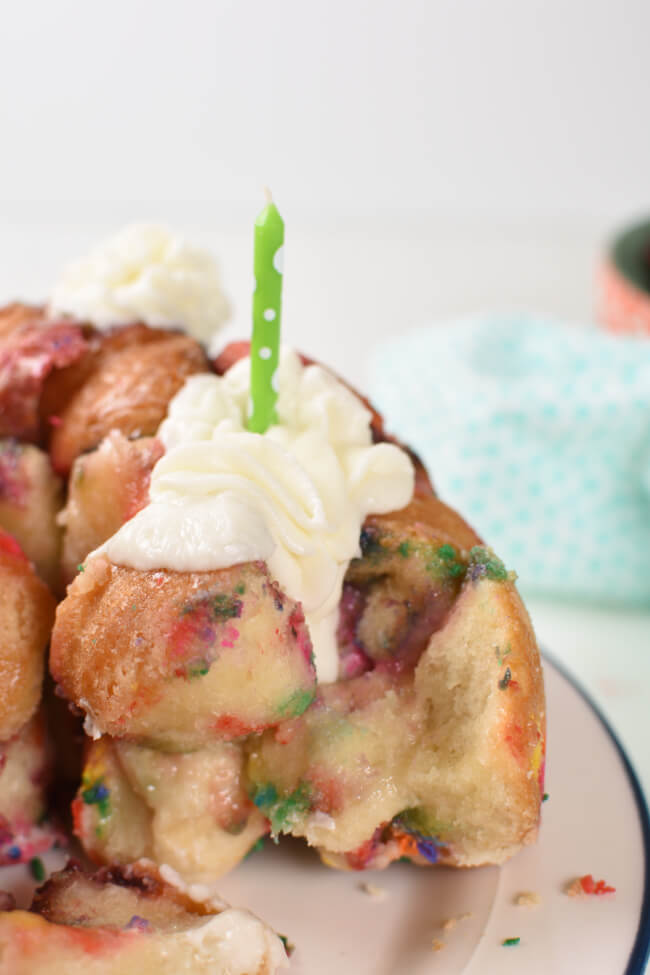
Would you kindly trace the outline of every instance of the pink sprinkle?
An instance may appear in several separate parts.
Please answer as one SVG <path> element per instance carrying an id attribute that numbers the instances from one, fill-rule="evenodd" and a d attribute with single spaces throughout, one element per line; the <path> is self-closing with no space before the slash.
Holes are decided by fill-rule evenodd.
<path id="1" fill-rule="evenodd" d="M 221 646 L 227 648 L 233 648 L 236 640 L 239 638 L 239 631 L 234 626 L 230 625 L 225 629 L 224 638 L 221 642 Z"/>

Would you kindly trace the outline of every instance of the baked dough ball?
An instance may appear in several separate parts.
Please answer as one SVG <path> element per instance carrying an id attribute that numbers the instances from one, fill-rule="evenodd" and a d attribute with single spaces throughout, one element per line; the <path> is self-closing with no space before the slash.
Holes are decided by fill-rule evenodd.
<path id="1" fill-rule="evenodd" d="M 47 586 L 38 578 L 32 566 L 13 537 L 0 529 L 0 687 L 4 688 L 0 701 L 0 742 L 8 740 L 18 733 L 36 711 L 40 698 L 44 667 L 44 655 L 54 616 L 55 601 Z"/>
<path id="2" fill-rule="evenodd" d="M 231 908 L 217 900 L 200 902 L 165 882 L 152 864 L 138 863 L 126 868 L 113 868 L 89 876 L 72 866 L 54 876 L 37 891 L 30 911 L 11 911 L 0 914 L 0 975 L 178 975 L 182 972 L 210 975 L 272 975 L 287 964 L 287 957 L 280 937 L 248 911 Z"/>
<path id="3" fill-rule="evenodd" d="M 0 308 L 0 341 L 23 326 L 30 323 L 34 324 L 44 319 L 45 313 L 42 306 L 30 305 L 19 302 L 14 302 Z"/>
<path id="4" fill-rule="evenodd" d="M 75 458 L 83 452 L 98 445 L 111 430 L 117 430 L 128 437 L 153 436 L 166 415 L 169 402 L 189 376 L 209 370 L 209 364 L 199 343 L 183 334 L 149 328 L 141 324 L 121 328 L 95 339 L 97 346 L 84 379 L 74 390 L 66 389 L 65 393 L 49 391 L 56 422 L 52 427 L 50 449 L 53 465 L 58 472 L 67 474 Z M 66 377 L 57 377 L 58 382 L 63 383 Z"/>
<path id="5" fill-rule="evenodd" d="M 47 322 L 42 314 L 34 318 L 28 314 L 16 324 L 16 313 L 7 317 L 12 326 L 0 333 L 0 437 L 12 437 L 36 443 L 44 443 L 51 415 L 47 407 L 42 407 L 42 400 L 48 379 L 87 358 L 89 345 L 81 325 L 66 321 Z"/>
<path id="6" fill-rule="evenodd" d="M 61 480 L 54 474 L 47 454 L 35 446 L 20 443 L 13 439 L 0 440 L 0 527 L 14 536 L 27 556 L 34 564 L 39 575 L 54 591 L 59 588 L 60 566 L 61 530 L 57 523 L 57 516 L 63 504 Z"/>
<path id="7" fill-rule="evenodd" d="M 96 731 L 174 751 L 198 749 L 212 741 L 234 739 L 279 723 L 285 718 L 303 712 L 312 699 L 316 681 L 309 637 L 301 607 L 282 593 L 262 563 L 249 563 L 210 572 L 143 571 L 115 566 L 104 555 L 91 558 L 68 589 L 68 595 L 58 607 L 51 645 L 50 664 L 52 675 L 67 698 L 84 710 Z"/>
<path id="8" fill-rule="evenodd" d="M 305 714 L 249 742 L 248 774 L 256 803 L 269 818 L 274 832 L 304 836 L 329 865 L 358 869 L 382 867 L 404 855 L 420 863 L 435 862 L 464 866 L 502 862 L 536 837 L 543 782 L 545 719 L 541 665 L 530 620 L 507 572 L 493 553 L 478 544 L 469 550 L 448 541 L 441 546 L 432 525 L 414 519 L 417 529 L 404 537 L 404 568 L 396 577 L 394 605 L 388 599 L 394 570 L 391 530 L 384 536 L 377 516 L 371 551 L 351 567 L 348 579 L 355 588 L 371 572 L 383 588 L 359 601 L 355 636 L 360 651 L 377 663 L 353 679 L 319 688 L 314 703 Z M 423 634 L 422 621 L 429 627 L 433 618 L 424 610 L 410 619 L 402 581 L 423 571 L 432 574 L 431 600 L 440 592 L 447 608 L 438 616 L 418 654 Z M 432 498 L 428 505 L 445 521 L 458 517 Z M 455 600 L 445 596 L 445 573 L 461 587 Z M 408 508 L 399 514 L 406 525 L 409 521 Z"/>
<path id="9" fill-rule="evenodd" d="M 42 715 L 38 713 L 10 740 L 0 744 L 0 865 L 24 862 L 49 849 L 58 837 L 55 831 L 42 820 L 46 811 L 45 790 L 50 777 L 51 765 L 51 754 L 47 739 Z"/>
<path id="10" fill-rule="evenodd" d="M 131 440 L 114 430 L 101 443 L 98 448 L 77 458 L 70 473 L 67 504 L 59 519 L 64 528 L 62 565 L 64 581 L 69 582 L 77 575 L 78 567 L 88 555 L 114 534 L 130 518 L 147 503 L 151 471 L 163 452 L 163 445 L 156 438 L 147 437 Z"/>
<path id="11" fill-rule="evenodd" d="M 171 754 L 103 736 L 89 745 L 81 785 L 72 808 L 75 832 L 94 862 L 126 864 L 143 856 L 171 866 L 189 883 L 208 883 L 232 869 L 269 830 L 268 820 L 249 798 L 249 786 L 244 773 L 245 756 L 241 744 L 234 742 L 218 742 L 207 748 L 182 754 Z"/>

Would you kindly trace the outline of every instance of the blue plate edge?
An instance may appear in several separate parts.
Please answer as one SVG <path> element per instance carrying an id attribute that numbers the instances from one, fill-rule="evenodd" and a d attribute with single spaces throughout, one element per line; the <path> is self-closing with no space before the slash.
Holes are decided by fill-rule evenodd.
<path id="1" fill-rule="evenodd" d="M 621 742 L 600 707 L 572 673 L 551 653 L 544 648 L 541 652 L 543 662 L 548 661 L 583 699 L 596 716 L 614 744 L 626 773 L 634 796 L 642 834 L 644 851 L 644 891 L 636 937 L 623 975 L 646 975 L 646 968 L 650 954 L 650 813 L 645 795 L 633 766 Z"/>

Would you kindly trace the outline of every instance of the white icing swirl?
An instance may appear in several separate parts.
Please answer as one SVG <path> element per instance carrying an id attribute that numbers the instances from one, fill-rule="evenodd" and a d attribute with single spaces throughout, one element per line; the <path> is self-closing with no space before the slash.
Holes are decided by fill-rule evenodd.
<path id="1" fill-rule="evenodd" d="M 207 341 L 228 317 L 229 309 L 222 287 L 217 264 L 210 253 L 194 246 L 162 226 L 135 224 L 127 227 L 92 250 L 89 255 L 70 264 L 64 271 L 53 290 L 49 308 L 51 315 L 71 315 L 80 320 L 89 321 L 100 329 L 141 321 L 151 326 L 164 328 L 181 327 L 198 339 Z"/>
<path id="2" fill-rule="evenodd" d="M 101 548 L 113 562 L 143 570 L 165 568 L 186 572 L 216 569 L 258 559 L 266 560 L 270 572 L 287 594 L 302 603 L 313 643 L 319 681 L 325 682 L 337 679 L 336 620 L 343 581 L 350 559 L 359 555 L 360 528 L 366 515 L 399 509 L 408 503 L 413 493 L 414 471 L 408 455 L 392 443 L 372 444 L 369 411 L 351 391 L 320 366 L 303 366 L 296 352 L 283 350 L 279 367 L 278 424 L 262 435 L 245 431 L 250 367 L 249 358 L 238 361 L 224 377 L 201 375 L 190 378 L 170 404 L 169 415 L 158 431 L 167 451 L 154 468 L 150 488 L 150 504 L 129 521 Z"/>

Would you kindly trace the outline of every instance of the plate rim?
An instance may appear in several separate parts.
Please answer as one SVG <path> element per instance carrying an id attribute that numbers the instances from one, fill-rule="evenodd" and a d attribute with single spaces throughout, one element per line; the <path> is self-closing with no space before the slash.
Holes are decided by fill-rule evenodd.
<path id="1" fill-rule="evenodd" d="M 623 745 L 601 708 L 575 675 L 552 653 L 545 646 L 541 651 L 542 662 L 547 662 L 566 680 L 592 710 L 612 742 L 627 776 L 633 795 L 639 819 L 642 836 L 644 859 L 644 887 L 637 931 L 625 970 L 621 975 L 646 975 L 648 961 L 650 957 L 650 813 L 646 797 L 635 770 Z"/>

